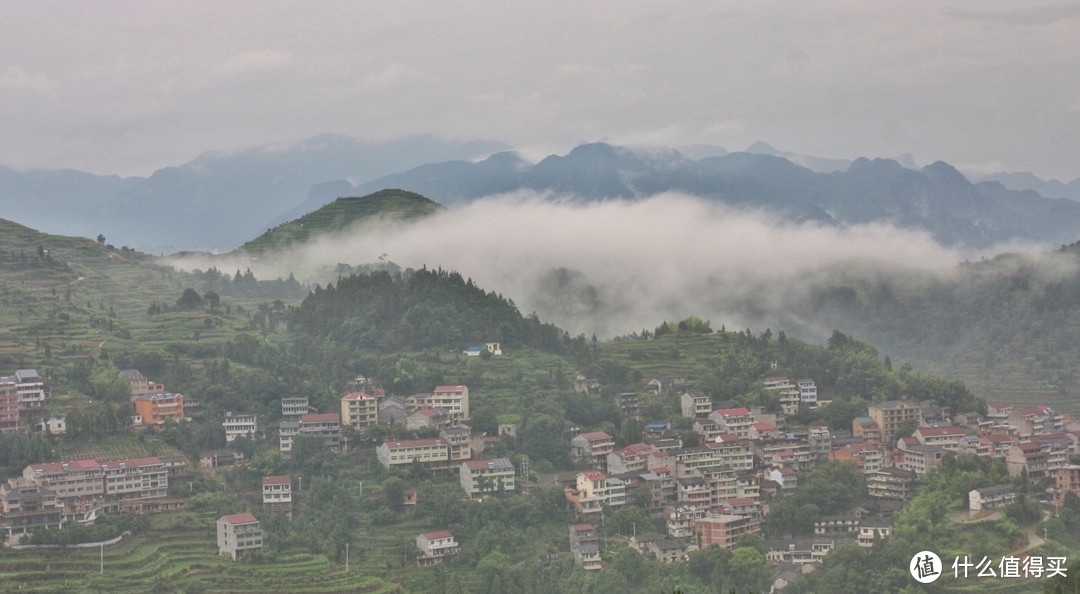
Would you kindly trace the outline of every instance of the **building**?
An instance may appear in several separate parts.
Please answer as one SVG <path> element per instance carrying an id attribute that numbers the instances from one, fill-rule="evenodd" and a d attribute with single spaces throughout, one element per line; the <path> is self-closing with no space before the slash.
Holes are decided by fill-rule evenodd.
<path id="1" fill-rule="evenodd" d="M 857 537 L 857 543 L 862 547 L 872 547 L 876 541 L 887 539 L 891 537 L 892 529 L 891 523 L 885 520 L 873 518 L 863 518 L 859 527 L 859 533 Z"/>
<path id="2" fill-rule="evenodd" d="M 877 444 L 882 442 L 882 432 L 880 427 L 874 419 L 868 416 L 858 417 L 852 420 L 852 437 L 860 439 L 866 442 Z"/>
<path id="3" fill-rule="evenodd" d="M 283 421 L 279 423 L 279 428 L 278 432 L 279 440 L 279 448 L 282 453 L 286 453 L 291 452 L 292 447 L 295 436 L 299 434 L 301 425 L 299 420 L 294 421 Z"/>
<path id="4" fill-rule="evenodd" d="M 435 387 L 432 397 L 433 402 L 431 406 L 446 408 L 451 415 L 459 419 L 470 419 L 469 396 L 469 391 L 467 386 L 463 385 L 440 385 Z"/>
<path id="5" fill-rule="evenodd" d="M 1009 424 L 1017 429 L 1021 436 L 1041 435 L 1062 433 L 1064 423 L 1061 415 L 1056 413 L 1049 407 L 1040 405 L 1022 408 L 1011 411 L 1008 416 Z"/>
<path id="6" fill-rule="evenodd" d="M 648 460 L 650 455 L 656 452 L 655 448 L 650 445 L 641 443 L 627 446 L 622 449 L 614 451 L 606 456 L 606 467 L 609 472 L 616 475 L 641 472 L 647 469 Z"/>
<path id="7" fill-rule="evenodd" d="M 943 447 L 945 450 L 954 451 L 958 450 L 960 446 L 960 441 L 966 434 L 966 429 L 958 426 L 946 426 L 944 427 L 920 427 L 915 431 L 913 435 L 922 445 L 937 446 Z"/>
<path id="8" fill-rule="evenodd" d="M 422 464 L 433 465 L 449 463 L 449 449 L 446 440 L 439 438 L 387 441 L 376 448 L 377 458 L 386 469 L 410 465 L 415 461 Z"/>
<path id="9" fill-rule="evenodd" d="M 489 494 L 512 493 L 515 489 L 515 468 L 508 458 L 498 458 L 493 460 L 480 460 L 463 462 L 460 467 L 460 484 L 470 498 L 479 499 Z"/>
<path id="10" fill-rule="evenodd" d="M 260 523 L 252 513 L 240 513 L 223 516 L 217 520 L 217 542 L 220 555 L 228 554 L 234 561 L 251 552 L 261 550 L 263 543 L 263 535 Z"/>
<path id="11" fill-rule="evenodd" d="M 828 454 L 829 459 L 845 461 L 854 461 L 866 475 L 884 468 L 884 454 L 880 446 L 864 442 L 853 442 L 838 448 Z"/>
<path id="12" fill-rule="evenodd" d="M 471 429 L 467 426 L 462 425 L 454 427 L 447 427 L 440 430 L 439 436 L 446 441 L 448 449 L 450 462 L 454 464 L 471 459 Z"/>
<path id="13" fill-rule="evenodd" d="M 282 416 L 282 421 L 294 421 L 298 422 L 302 416 L 311 412 L 309 404 L 309 398 L 306 396 L 296 396 L 292 397 L 284 397 L 281 402 Z"/>
<path id="14" fill-rule="evenodd" d="M 421 534 L 416 537 L 416 545 L 419 550 L 417 561 L 418 566 L 429 566 L 441 563 L 447 558 L 456 555 L 460 552 L 460 548 L 453 535 L 448 531 L 443 530 Z"/>
<path id="15" fill-rule="evenodd" d="M 599 538 L 595 527 L 591 524 L 575 524 L 570 526 L 569 532 L 570 548 L 576 563 L 586 570 L 593 571 L 601 569 L 601 560 L 599 546 Z"/>
<path id="16" fill-rule="evenodd" d="M 601 513 L 603 505 L 607 505 L 609 496 L 608 489 L 608 477 L 601 471 L 586 471 L 576 474 L 576 489 L 567 489 L 565 493 L 569 501 L 575 505 L 576 511 L 580 514 L 586 514 Z"/>
<path id="17" fill-rule="evenodd" d="M 39 432 L 54 435 L 62 435 L 66 433 L 66 415 L 63 413 L 57 413 L 42 417 L 33 425 L 33 430 Z"/>
<path id="18" fill-rule="evenodd" d="M 587 463 L 598 468 L 605 468 L 608 454 L 613 453 L 615 443 L 613 437 L 602 431 L 579 434 L 571 440 L 571 459 Z"/>
<path id="19" fill-rule="evenodd" d="M 59 502 L 55 492 L 44 486 L 38 481 L 17 477 L 0 484 L 0 532 L 6 545 L 17 544 L 25 536 L 39 529 L 60 529 L 62 525 L 62 506 Z"/>
<path id="20" fill-rule="evenodd" d="M 756 534 L 760 532 L 760 520 L 752 516 L 742 516 L 722 514 L 711 512 L 704 517 L 693 521 L 695 537 L 699 548 L 703 549 L 715 545 L 725 549 L 734 547 L 738 538 L 746 534 Z"/>
<path id="21" fill-rule="evenodd" d="M 639 417 L 641 402 L 640 395 L 636 392 L 623 392 L 615 395 L 615 402 L 621 414 L 625 417 Z"/>
<path id="22" fill-rule="evenodd" d="M 836 515 L 824 515 L 814 522 L 814 529 L 815 535 L 841 535 L 858 532 L 861 519 L 857 514 L 838 514 Z"/>
<path id="23" fill-rule="evenodd" d="M 236 465 L 244 462 L 244 455 L 242 452 L 230 450 L 214 450 L 203 452 L 200 456 L 200 467 L 209 470 L 215 469 L 221 467 L 227 467 Z"/>
<path id="24" fill-rule="evenodd" d="M 668 534 L 673 538 L 689 538 L 693 536 L 694 532 L 693 522 L 706 516 L 706 508 L 700 508 L 695 505 L 678 505 L 669 508 L 666 514 L 666 525 Z"/>
<path id="25" fill-rule="evenodd" d="M 905 423 L 914 422 L 915 426 L 919 426 L 922 420 L 921 405 L 900 401 L 888 401 L 879 404 L 868 406 L 868 416 L 874 420 L 881 432 L 882 440 L 887 443 L 891 443 L 895 441 L 897 433 Z"/>
<path id="26" fill-rule="evenodd" d="M 333 452 L 338 452 L 341 448 L 341 416 L 336 413 L 314 413 L 301 416 L 299 434 L 308 435 L 321 438 L 328 449 Z"/>
<path id="27" fill-rule="evenodd" d="M 914 472 L 897 468 L 888 467 L 866 474 L 867 489 L 869 496 L 878 498 L 904 501 L 911 500 L 918 488 L 918 477 Z"/>
<path id="28" fill-rule="evenodd" d="M 343 425 L 350 426 L 358 430 L 362 430 L 377 424 L 379 411 L 378 400 L 373 396 L 361 391 L 355 391 L 347 394 L 341 398 L 341 421 Z"/>
<path id="29" fill-rule="evenodd" d="M 254 438 L 257 430 L 257 416 L 253 414 L 226 412 L 224 420 L 222 424 L 225 429 L 226 441 L 231 442 L 238 437 L 243 436 L 250 438 Z"/>
<path id="30" fill-rule="evenodd" d="M 20 412 L 19 397 L 16 383 L 13 376 L 4 376 L 0 378 L 0 432 L 10 432 L 20 430 Z"/>
<path id="31" fill-rule="evenodd" d="M 800 403 L 808 408 L 813 409 L 818 408 L 818 391 L 815 382 L 810 379 L 801 379 L 797 381 L 797 387 L 800 397 Z"/>
<path id="32" fill-rule="evenodd" d="M 167 494 L 169 472 L 162 460 L 156 456 L 104 462 L 100 465 L 104 483 L 104 496 L 107 501 L 118 501 L 159 498 L 165 498 Z"/>
<path id="33" fill-rule="evenodd" d="M 748 438 L 752 427 L 755 423 L 754 417 L 750 410 L 746 408 L 732 408 L 730 409 L 719 409 L 712 412 L 708 418 L 712 420 L 718 424 L 722 432 L 735 434 L 742 439 Z"/>
<path id="34" fill-rule="evenodd" d="M 712 411 L 712 407 L 711 399 L 706 395 L 700 392 L 694 391 L 684 392 L 680 397 L 680 406 L 682 416 L 690 418 L 707 418 Z"/>
<path id="35" fill-rule="evenodd" d="M 378 405 L 378 422 L 389 425 L 404 425 L 409 412 L 406 399 L 400 396 L 391 396 L 381 400 Z"/>
<path id="36" fill-rule="evenodd" d="M 998 509 L 1014 503 L 1016 499 L 1016 492 L 1014 487 L 1010 484 L 1003 484 L 969 491 L 969 509 L 972 511 L 978 511 Z"/>
<path id="37" fill-rule="evenodd" d="M 183 421 L 185 417 L 184 410 L 184 395 L 168 392 L 142 394 L 131 398 L 136 412 L 142 419 L 144 424 L 162 424 L 168 419 L 178 422 Z"/>
<path id="38" fill-rule="evenodd" d="M 131 390 L 131 396 L 134 397 L 151 394 L 165 393 L 165 388 L 163 384 L 150 381 L 138 369 L 129 369 L 120 372 L 121 377 L 129 383 Z"/>
<path id="39" fill-rule="evenodd" d="M 1060 509 L 1064 504 L 1066 495 L 1071 492 L 1080 496 L 1080 465 L 1070 464 L 1054 469 L 1055 486 L 1053 499 L 1056 506 Z"/>
<path id="40" fill-rule="evenodd" d="M 35 369 L 22 369 L 16 371 L 14 375 L 21 410 L 33 410 L 42 408 L 51 395 L 49 388 L 45 385 L 43 380 Z"/>
<path id="41" fill-rule="evenodd" d="M 264 511 L 275 513 L 286 513 L 291 519 L 292 507 L 291 477 L 287 475 L 269 476 L 262 478 L 262 498 Z"/>

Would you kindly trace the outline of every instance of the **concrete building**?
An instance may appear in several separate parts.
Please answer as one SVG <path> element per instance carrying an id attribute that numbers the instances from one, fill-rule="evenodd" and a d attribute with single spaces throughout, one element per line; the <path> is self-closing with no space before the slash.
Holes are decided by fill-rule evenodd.
<path id="1" fill-rule="evenodd" d="M 586 570 L 592 571 L 601 570 L 601 559 L 599 547 L 599 537 L 595 528 L 592 524 L 572 524 L 569 530 L 570 548 L 576 563 Z"/>
<path id="2" fill-rule="evenodd" d="M 147 378 L 137 369 L 128 369 L 120 372 L 121 377 L 129 383 L 131 390 L 131 396 L 134 397 L 150 394 L 165 393 L 165 388 L 163 384 L 151 381 Z"/>
<path id="3" fill-rule="evenodd" d="M 1012 484 L 1003 484 L 969 491 L 969 510 L 976 511 L 990 510 L 1002 508 L 1015 502 L 1016 498 L 1016 491 Z"/>
<path id="4" fill-rule="evenodd" d="M 756 534 L 760 532 L 760 520 L 752 516 L 745 516 L 729 515 L 710 512 L 704 517 L 693 521 L 695 535 L 699 548 L 703 549 L 715 545 L 725 549 L 734 547 L 738 538 L 746 534 Z"/>
<path id="5" fill-rule="evenodd" d="M 416 545 L 419 551 L 416 563 L 420 566 L 429 566 L 442 563 L 448 558 L 458 554 L 461 549 L 450 531 L 443 530 L 421 534 L 416 537 Z"/>
<path id="6" fill-rule="evenodd" d="M 868 416 L 874 420 L 881 432 L 882 440 L 887 443 L 895 442 L 898 431 L 904 423 L 911 421 L 917 426 L 921 424 L 922 419 L 921 406 L 917 403 L 910 403 L 903 401 L 888 401 L 879 404 L 868 406 Z"/>
<path id="7" fill-rule="evenodd" d="M 278 476 L 268 476 L 262 478 L 262 498 L 264 511 L 275 513 L 285 513 L 290 519 L 292 516 L 292 501 L 291 478 L 288 474 Z"/>
<path id="8" fill-rule="evenodd" d="M 341 448 L 341 419 L 338 413 L 315 413 L 301 416 L 299 434 L 314 436 L 322 439 L 325 446 L 332 452 L 338 452 Z"/>
<path id="9" fill-rule="evenodd" d="M 441 438 L 431 438 L 427 439 L 401 440 L 387 441 L 376 448 L 377 459 L 386 469 L 410 465 L 414 461 L 428 465 L 437 465 L 449 463 L 449 451 L 447 441 Z"/>
<path id="10" fill-rule="evenodd" d="M 460 484 L 470 498 L 479 499 L 486 495 L 504 493 L 511 493 L 515 491 L 515 468 L 508 458 L 499 458 L 492 460 L 480 460 L 463 462 L 460 467 L 459 476 Z"/>
<path id="11" fill-rule="evenodd" d="M 614 451 L 615 442 L 612 436 L 602 431 L 578 434 L 571 441 L 571 459 L 587 463 L 596 468 L 606 468 L 607 455 Z"/>
<path id="12" fill-rule="evenodd" d="M 282 416 L 282 421 L 294 421 L 298 422 L 302 416 L 311 413 L 308 396 L 294 396 L 292 397 L 284 397 L 281 402 Z"/>
<path id="13" fill-rule="evenodd" d="M 219 555 L 229 555 L 234 561 L 251 552 L 261 550 L 263 543 L 263 535 L 260 523 L 252 513 L 240 513 L 223 516 L 217 520 L 217 543 L 219 550 Z"/>
<path id="14" fill-rule="evenodd" d="M 225 429 L 226 441 L 231 442 L 242 435 L 253 439 L 257 430 L 257 415 L 241 413 L 226 412 L 224 420 L 222 424 Z"/>
<path id="15" fill-rule="evenodd" d="M 451 415 L 461 420 L 470 419 L 469 392 L 468 387 L 464 385 L 440 385 L 435 387 L 432 396 L 433 401 L 432 406 L 445 408 L 449 411 Z"/>
<path id="16" fill-rule="evenodd" d="M 44 380 L 40 377 L 36 369 L 20 369 L 15 372 L 14 376 L 19 399 L 20 407 L 23 411 L 40 409 L 51 396 L 49 388 L 44 384 Z"/>
<path id="17" fill-rule="evenodd" d="M 14 376 L 5 376 L 0 378 L 0 432 L 12 432 L 21 430 L 20 421 L 20 412 L 19 397 Z"/>
<path id="18" fill-rule="evenodd" d="M 705 394 L 695 391 L 684 392 L 680 397 L 680 405 L 682 416 L 690 418 L 707 418 L 712 411 L 712 407 L 711 399 Z"/>
<path id="19" fill-rule="evenodd" d="M 355 391 L 347 394 L 341 398 L 341 418 L 343 425 L 350 426 L 358 430 L 362 430 L 377 424 L 379 411 L 378 400 L 373 396 L 361 391 Z"/>
<path id="20" fill-rule="evenodd" d="M 62 525 L 62 513 L 63 507 L 52 490 L 42 485 L 42 481 L 33 481 L 18 476 L 0 484 L 0 532 L 3 536 L 4 545 L 18 544 L 22 538 L 38 529 L 60 529 Z"/>

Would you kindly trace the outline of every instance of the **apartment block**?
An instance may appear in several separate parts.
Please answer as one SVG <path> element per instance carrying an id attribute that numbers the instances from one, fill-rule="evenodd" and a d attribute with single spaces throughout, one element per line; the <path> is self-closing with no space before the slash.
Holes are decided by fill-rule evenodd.
<path id="1" fill-rule="evenodd" d="M 868 406 L 868 416 L 874 420 L 881 432 L 883 442 L 890 443 L 895 440 L 898 431 L 905 422 L 914 421 L 916 425 L 920 425 L 922 420 L 922 407 L 917 403 L 910 403 L 903 401 L 888 401 L 879 404 Z"/>
<path id="2" fill-rule="evenodd" d="M 460 484 L 470 498 L 479 499 L 488 494 L 511 493 L 515 491 L 515 468 L 508 458 L 498 458 L 493 460 L 480 460 L 463 462 L 460 467 L 459 476 Z"/>
<path id="3" fill-rule="evenodd" d="M 470 418 L 469 398 L 469 391 L 467 386 L 463 385 L 441 385 L 435 387 L 432 396 L 432 406 L 438 408 L 446 408 L 454 416 L 460 419 L 466 419 Z"/>
<path id="4" fill-rule="evenodd" d="M 4 543 L 9 545 L 16 544 L 25 536 L 39 529 L 58 529 L 62 527 L 62 507 L 54 491 L 42 485 L 42 481 L 32 481 L 18 476 L 0 484 L 0 532 L 3 536 Z"/>
<path id="5" fill-rule="evenodd" d="M 738 538 L 746 534 L 756 534 L 760 532 L 761 526 L 760 521 L 757 517 L 722 514 L 711 512 L 704 517 L 693 521 L 695 535 L 699 547 L 703 549 L 715 545 L 724 548 L 733 548 Z"/>
<path id="6" fill-rule="evenodd" d="M 257 415 L 241 413 L 226 412 L 224 420 L 222 424 L 224 428 L 227 442 L 231 442 L 238 437 L 242 436 L 254 438 L 257 430 Z"/>
<path id="7" fill-rule="evenodd" d="M 376 448 L 377 459 L 386 468 L 394 468 L 409 465 L 416 461 L 423 464 L 434 465 L 449 463 L 449 449 L 446 440 L 439 438 L 422 439 L 387 441 Z"/>
<path id="8" fill-rule="evenodd" d="M 280 475 L 278 476 L 267 476 L 262 478 L 262 493 L 263 509 L 268 512 L 277 513 L 286 513 L 291 519 L 292 507 L 292 500 L 291 477 L 288 475 Z"/>
<path id="9" fill-rule="evenodd" d="M 140 416 L 144 424 L 162 424 L 168 419 L 178 422 L 183 421 L 185 417 L 183 395 L 169 392 L 159 392 L 157 393 L 147 393 L 131 397 L 136 413 Z"/>
<path id="10" fill-rule="evenodd" d="M 361 391 L 348 393 L 341 398 L 341 418 L 343 424 L 358 430 L 363 430 L 378 423 L 378 400 L 373 396 Z"/>

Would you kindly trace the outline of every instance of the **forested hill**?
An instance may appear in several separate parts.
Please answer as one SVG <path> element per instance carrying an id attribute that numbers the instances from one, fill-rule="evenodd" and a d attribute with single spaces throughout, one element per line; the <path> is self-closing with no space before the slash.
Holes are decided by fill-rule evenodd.
<path id="1" fill-rule="evenodd" d="M 442 209 L 440 205 L 419 194 L 402 190 L 386 189 L 365 196 L 340 198 L 296 219 L 272 228 L 253 240 L 242 245 L 238 250 L 257 253 L 286 248 L 304 243 L 311 238 L 320 234 L 342 231 L 363 221 L 377 219 L 396 221 L 410 221 L 425 217 Z"/>
<path id="2" fill-rule="evenodd" d="M 948 275 L 899 271 L 878 274 L 852 273 L 836 277 L 816 288 L 805 308 L 790 313 L 862 338 L 930 373 L 960 380 L 986 400 L 1046 404 L 1064 412 L 1080 412 L 1080 369 L 1074 364 L 1080 357 L 1080 245 L 1076 244 L 1039 256 L 1002 255 L 990 260 L 967 263 Z"/>
<path id="3" fill-rule="evenodd" d="M 324 288 L 318 288 L 290 313 L 289 330 L 316 338 L 327 339 L 357 349 L 391 352 L 395 350 L 418 350 L 431 347 L 461 349 L 470 344 L 499 341 L 506 346 L 529 346 L 549 352 L 562 353 L 572 348 L 568 335 L 553 325 L 540 322 L 535 315 L 523 317 L 512 301 L 492 292 L 486 292 L 457 273 L 425 269 L 407 270 L 398 278 L 383 271 L 346 277 Z"/>

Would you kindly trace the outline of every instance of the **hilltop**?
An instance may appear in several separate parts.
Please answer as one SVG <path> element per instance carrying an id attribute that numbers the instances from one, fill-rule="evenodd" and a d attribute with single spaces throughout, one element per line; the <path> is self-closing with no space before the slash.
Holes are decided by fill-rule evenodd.
<path id="1" fill-rule="evenodd" d="M 362 222 L 375 220 L 405 222 L 416 220 L 432 214 L 442 209 L 440 205 L 417 193 L 393 189 L 385 189 L 361 197 L 342 197 L 300 217 L 277 226 L 241 246 L 238 252 L 259 253 L 274 250 L 281 250 L 303 244 L 319 234 L 342 231 Z"/>

